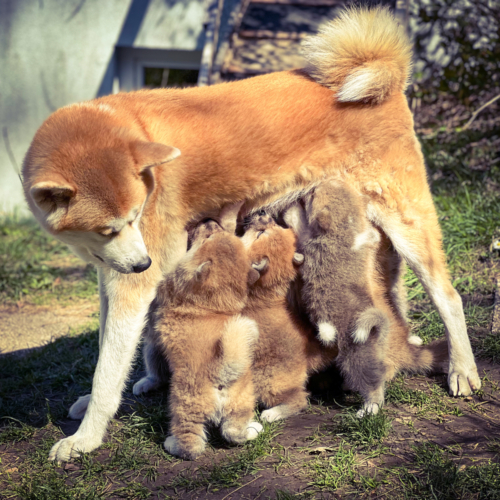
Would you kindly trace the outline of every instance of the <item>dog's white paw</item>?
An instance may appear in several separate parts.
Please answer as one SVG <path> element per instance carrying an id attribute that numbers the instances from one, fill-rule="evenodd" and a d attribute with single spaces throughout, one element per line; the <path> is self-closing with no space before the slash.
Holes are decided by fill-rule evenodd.
<path id="1" fill-rule="evenodd" d="M 136 396 L 146 393 L 159 387 L 159 383 L 156 379 L 149 376 L 144 377 L 134 384 L 133 389 L 133 394 Z"/>
<path id="2" fill-rule="evenodd" d="M 449 391 L 450 395 L 455 396 L 468 396 L 473 391 L 479 390 L 481 387 L 481 382 L 475 366 L 469 369 L 458 369 L 450 366 L 450 369 L 448 377 Z"/>
<path id="3" fill-rule="evenodd" d="M 71 407 L 69 411 L 69 416 L 71 419 L 80 420 L 84 418 L 90 399 L 91 395 L 89 394 L 79 398 Z"/>
<path id="4" fill-rule="evenodd" d="M 262 412 L 260 417 L 262 421 L 271 422 L 272 422 L 286 418 L 288 416 L 284 411 L 283 405 L 279 405 L 266 410 Z"/>
<path id="5" fill-rule="evenodd" d="M 80 437 L 77 432 L 75 435 L 68 437 L 57 442 L 52 448 L 49 454 L 49 460 L 58 462 L 67 461 L 83 453 L 87 453 L 92 451 L 101 445 L 102 441 L 100 438 L 91 437 L 90 439 L 86 437 Z"/>
<path id="6" fill-rule="evenodd" d="M 260 423 L 253 421 L 248 424 L 246 434 L 246 439 L 248 440 L 252 440 L 257 438 L 259 434 L 263 431 L 263 427 Z"/>

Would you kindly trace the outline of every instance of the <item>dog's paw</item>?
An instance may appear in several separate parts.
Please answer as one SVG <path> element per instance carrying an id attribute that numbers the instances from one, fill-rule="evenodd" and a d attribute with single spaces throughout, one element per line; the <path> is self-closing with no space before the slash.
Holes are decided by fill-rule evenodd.
<path id="1" fill-rule="evenodd" d="M 253 421 L 247 425 L 246 434 L 246 439 L 249 440 L 253 440 L 257 438 L 259 434 L 263 431 L 263 427 L 260 423 Z"/>
<path id="2" fill-rule="evenodd" d="M 146 393 L 159 387 L 159 382 L 154 378 L 147 376 L 144 377 L 134 384 L 133 389 L 133 394 L 136 396 Z"/>
<path id="3" fill-rule="evenodd" d="M 79 398 L 71 407 L 69 411 L 69 416 L 71 419 L 80 420 L 84 418 L 90 399 L 91 395 L 89 394 Z"/>
<path id="4" fill-rule="evenodd" d="M 481 382 L 475 365 L 473 368 L 460 370 L 455 368 L 450 367 L 448 378 L 449 390 L 450 395 L 455 396 L 469 396 L 473 390 L 474 391 L 481 389 Z"/>
<path id="5" fill-rule="evenodd" d="M 289 412 L 285 411 L 286 410 L 285 405 L 279 405 L 266 410 L 261 413 L 260 420 L 268 422 L 274 422 L 285 418 L 289 416 Z"/>
<path id="6" fill-rule="evenodd" d="M 101 445 L 102 441 L 101 439 L 81 437 L 76 433 L 75 435 L 68 437 L 57 442 L 52 448 L 49 454 L 49 460 L 59 462 L 67 461 L 84 453 L 87 453 L 92 451 Z"/>
<path id="7" fill-rule="evenodd" d="M 170 454 L 184 459 L 193 460 L 200 456 L 205 450 L 206 445 L 206 441 L 202 438 L 198 436 L 194 439 L 189 440 L 191 441 L 188 446 L 182 444 L 176 436 L 172 435 L 167 437 L 164 443 L 164 447 L 166 451 Z"/>
<path id="8" fill-rule="evenodd" d="M 374 415 L 378 414 L 379 411 L 382 406 L 383 405 L 375 402 L 370 402 L 372 403 L 366 403 L 362 406 L 364 407 L 358 411 L 356 415 L 358 418 L 362 418 L 366 416 L 367 415 Z"/>

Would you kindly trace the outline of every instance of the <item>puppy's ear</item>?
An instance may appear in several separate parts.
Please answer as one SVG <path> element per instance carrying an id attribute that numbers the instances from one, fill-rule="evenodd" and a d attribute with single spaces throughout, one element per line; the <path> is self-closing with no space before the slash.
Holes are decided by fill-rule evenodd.
<path id="1" fill-rule="evenodd" d="M 224 230 L 234 235 L 236 229 L 237 223 L 237 219 L 239 211 L 244 203 L 243 201 L 236 203 L 232 204 L 228 204 L 223 207 L 219 215 L 220 220 L 220 224 Z"/>
<path id="2" fill-rule="evenodd" d="M 30 194 L 37 208 L 45 214 L 54 214 L 54 213 L 68 208 L 71 198 L 76 194 L 76 190 L 72 186 L 61 180 L 60 182 L 52 181 L 39 182 L 33 185 L 30 190 Z"/>
<path id="3" fill-rule="evenodd" d="M 208 277 L 210 273 L 210 270 L 212 262 L 211 261 L 207 261 L 205 262 L 204 262 L 198 266 L 195 272 L 195 277 L 196 281 L 201 282 L 205 281 Z"/>
<path id="4" fill-rule="evenodd" d="M 251 286 L 257 282 L 260 277 L 260 273 L 255 269 L 253 267 L 251 268 L 250 269 L 248 275 L 248 285 Z"/>
<path id="5" fill-rule="evenodd" d="M 302 265 L 304 261 L 304 255 L 300 253 L 296 252 L 295 251 L 293 259 L 293 263 L 297 265 Z"/>
<path id="6" fill-rule="evenodd" d="M 149 168 L 171 161 L 180 156 L 181 152 L 177 148 L 154 142 L 136 141 L 131 144 L 132 154 L 141 172 Z"/>
<path id="7" fill-rule="evenodd" d="M 260 273 L 261 273 L 265 272 L 268 268 L 269 264 L 269 259 L 265 256 L 261 261 L 252 263 L 252 268 Z"/>

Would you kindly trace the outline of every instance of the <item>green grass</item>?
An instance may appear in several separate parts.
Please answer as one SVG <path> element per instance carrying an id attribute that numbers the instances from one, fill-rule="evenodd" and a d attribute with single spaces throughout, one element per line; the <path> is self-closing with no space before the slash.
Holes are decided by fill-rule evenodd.
<path id="1" fill-rule="evenodd" d="M 353 481 L 355 477 L 355 470 L 357 462 L 354 449 L 346 442 L 342 441 L 334 452 L 331 457 L 318 457 L 308 464 L 313 479 L 309 484 L 313 487 L 322 490 L 334 491 Z"/>
<path id="2" fill-rule="evenodd" d="M 94 267 L 83 263 L 70 252 L 66 246 L 42 231 L 39 225 L 34 220 L 15 217 L 3 217 L 0 221 L 0 300 L 5 303 L 14 302 L 26 299 L 35 304 L 44 304 L 56 299 L 60 302 L 64 303 L 77 298 L 87 298 L 93 296 L 97 293 L 97 275 Z M 62 262 L 67 265 L 63 268 L 59 267 Z"/>
<path id="3" fill-rule="evenodd" d="M 416 469 L 415 474 L 404 470 L 399 471 L 399 480 L 406 498 L 416 498 L 434 500 L 478 499 L 491 500 L 500 498 L 500 464 L 488 462 L 478 465 L 462 466 L 461 459 L 448 450 L 442 448 L 433 443 L 422 443 L 414 447 L 414 453 L 412 459 L 412 468 Z"/>
<path id="4" fill-rule="evenodd" d="M 334 421 L 333 433 L 346 439 L 348 442 L 358 446 L 371 446 L 381 443 L 385 437 L 389 434 L 391 427 L 391 420 L 385 411 L 382 409 L 375 415 L 367 415 L 363 418 L 359 418 L 356 414 L 356 408 L 352 409 L 350 408 L 335 416 Z"/>
<path id="5" fill-rule="evenodd" d="M 448 395 L 447 389 L 441 387 L 434 383 L 424 383 L 425 389 L 424 390 L 409 388 L 404 376 L 399 376 L 388 384 L 386 391 L 386 402 L 394 405 L 417 409 L 415 415 L 418 418 L 425 418 L 442 422 L 447 416 L 459 416 L 464 415 L 456 400 Z"/>

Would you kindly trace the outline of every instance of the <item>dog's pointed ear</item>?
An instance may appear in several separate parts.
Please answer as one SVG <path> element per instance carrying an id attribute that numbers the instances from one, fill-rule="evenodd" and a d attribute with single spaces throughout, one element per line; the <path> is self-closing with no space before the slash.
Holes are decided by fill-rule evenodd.
<path id="1" fill-rule="evenodd" d="M 154 142 L 136 141 L 131 144 L 132 152 L 134 158 L 141 172 L 152 167 L 171 161 L 180 156 L 181 153 L 179 149 L 159 143 Z"/>
<path id="2" fill-rule="evenodd" d="M 296 252 L 294 253 L 293 262 L 297 265 L 302 265 L 304 261 L 304 255 L 300 253 Z"/>
<path id="3" fill-rule="evenodd" d="M 61 180 L 60 182 L 54 181 L 49 181 L 39 182 L 33 185 L 30 190 L 30 194 L 35 204 L 39 210 L 46 214 L 50 214 L 58 210 L 67 208 L 72 197 L 76 194 L 76 190 L 72 186 Z"/>
<path id="4" fill-rule="evenodd" d="M 262 273 L 266 271 L 268 267 L 269 263 L 269 258 L 265 257 L 258 262 L 256 262 L 252 263 L 252 268 L 260 273 Z"/>
<path id="5" fill-rule="evenodd" d="M 257 270 L 252 267 L 251 267 L 248 274 L 248 279 L 247 281 L 249 286 L 251 286 L 255 284 L 258 280 L 260 278 L 260 274 Z"/>
<path id="6" fill-rule="evenodd" d="M 204 262 L 198 266 L 195 272 L 195 277 L 198 282 L 202 282 L 207 279 L 210 273 L 210 270 L 212 262 L 210 261 L 206 261 Z"/>

